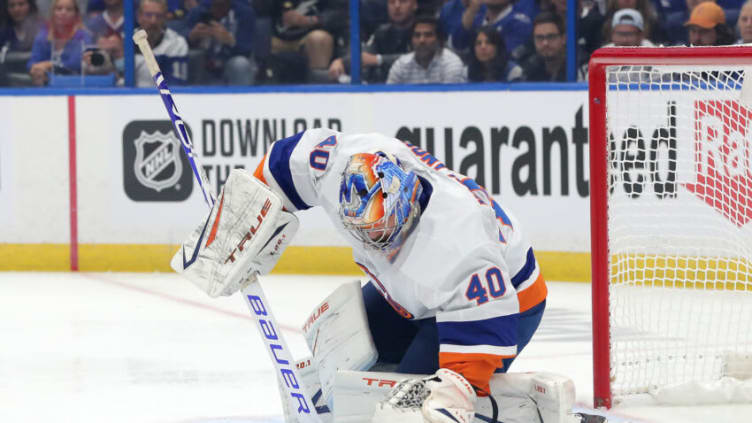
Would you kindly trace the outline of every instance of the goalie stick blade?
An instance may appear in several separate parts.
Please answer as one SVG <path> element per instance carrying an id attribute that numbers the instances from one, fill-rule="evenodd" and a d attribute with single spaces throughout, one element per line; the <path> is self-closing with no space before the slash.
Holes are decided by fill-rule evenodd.
<path id="1" fill-rule="evenodd" d="M 580 417 L 581 420 L 580 423 L 607 423 L 607 419 L 603 416 L 583 413 L 580 412 L 575 414 Z"/>
<path id="2" fill-rule="evenodd" d="M 572 407 L 572 414 L 580 419 L 579 423 L 608 423 L 609 421 L 613 421 L 613 423 L 627 423 L 630 421 L 617 418 L 611 419 L 615 416 L 610 415 L 608 410 L 602 409 L 594 409 L 578 404 Z"/>

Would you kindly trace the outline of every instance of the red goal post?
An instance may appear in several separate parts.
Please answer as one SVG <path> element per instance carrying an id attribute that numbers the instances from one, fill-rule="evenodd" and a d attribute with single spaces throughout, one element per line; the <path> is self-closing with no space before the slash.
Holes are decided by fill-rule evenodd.
<path id="1" fill-rule="evenodd" d="M 752 47 L 729 46 L 721 47 L 609 48 L 597 49 L 589 62 L 590 166 L 594 406 L 611 408 L 615 397 L 656 393 L 661 386 L 694 381 L 706 382 L 728 374 L 731 356 L 749 356 L 752 351 L 752 316 L 750 265 L 752 223 L 752 150 L 752 113 L 744 76 L 748 69 L 752 71 Z M 691 339 L 701 329 L 708 342 Z M 695 314 L 701 327 L 693 329 Z"/>

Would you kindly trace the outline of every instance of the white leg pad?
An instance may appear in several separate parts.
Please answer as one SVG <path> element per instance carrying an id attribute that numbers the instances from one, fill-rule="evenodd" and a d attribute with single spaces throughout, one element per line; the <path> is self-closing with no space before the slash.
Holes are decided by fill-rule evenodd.
<path id="1" fill-rule="evenodd" d="M 378 372 L 346 371 L 338 371 L 336 377 L 334 395 L 334 418 L 336 423 L 370 423 L 378 402 L 383 400 L 394 386 L 401 380 L 412 376 L 407 374 Z M 400 413 L 400 418 L 389 419 L 388 422 L 400 423 L 407 422 L 407 413 Z M 423 422 L 422 414 L 418 408 L 417 413 L 419 423 Z"/>
<path id="2" fill-rule="evenodd" d="M 507 373 L 494 375 L 490 382 L 491 391 L 499 403 L 500 413 L 500 420 L 511 423 L 516 421 L 529 422 L 528 410 L 534 410 L 541 416 L 532 421 L 542 420 L 543 423 L 567 423 L 578 420 L 571 414 L 576 395 L 573 381 L 565 376 L 544 372 L 532 372 L 528 373 Z M 518 417 L 515 412 L 515 403 L 521 413 Z"/>
<path id="3" fill-rule="evenodd" d="M 367 370 L 376 362 L 378 355 L 369 329 L 359 281 L 355 281 L 343 285 L 338 288 L 318 306 L 306 321 L 303 329 L 306 340 L 313 355 L 313 365 L 317 368 L 323 396 L 323 402 L 331 407 L 336 374 L 338 370 Z"/>
<path id="4" fill-rule="evenodd" d="M 552 423 L 565 423 L 580 422 L 579 418 L 573 415 L 571 408 L 575 401 L 574 383 L 570 379 L 561 375 L 539 372 L 541 373 L 511 373 L 494 375 L 490 382 L 491 391 L 498 405 L 498 421 L 506 423 L 529 423 L 533 422 Z M 411 377 L 422 377 L 426 375 L 410 375 L 395 373 L 348 371 L 338 371 L 336 379 L 334 393 L 334 422 L 339 423 L 404 423 L 423 422 L 420 409 L 398 411 L 396 416 L 386 416 L 380 413 L 379 420 L 372 420 L 378 402 L 384 399 L 390 391 L 400 380 Z M 475 405 L 476 417 L 473 423 L 486 423 L 493 415 L 491 399 L 480 397 Z"/>

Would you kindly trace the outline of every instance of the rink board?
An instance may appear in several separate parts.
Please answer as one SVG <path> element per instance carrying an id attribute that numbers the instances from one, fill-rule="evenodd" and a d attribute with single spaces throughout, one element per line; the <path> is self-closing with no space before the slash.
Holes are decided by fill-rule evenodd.
<path id="1" fill-rule="evenodd" d="M 587 92 L 581 89 L 551 91 L 360 92 L 274 93 L 180 93 L 175 97 L 210 179 L 218 186 L 234 167 L 255 168 L 273 141 L 311 127 L 326 126 L 346 132 L 383 132 L 420 146 L 452 168 L 477 180 L 521 221 L 549 280 L 586 280 L 590 279 Z M 60 270 L 70 268 L 73 241 L 80 270 L 168 270 L 167 262 L 182 240 L 208 211 L 170 129 L 160 100 L 154 93 L 129 95 L 105 95 L 0 97 L 0 110 L 6 118 L 0 140 L 0 220 L 7 223 L 0 235 L 0 269 L 29 269 Z M 290 272 L 358 274 L 344 240 L 336 234 L 322 211 L 314 209 L 300 213 L 301 229 L 276 270 Z M 654 116 L 633 123 L 648 133 L 666 121 Z"/>

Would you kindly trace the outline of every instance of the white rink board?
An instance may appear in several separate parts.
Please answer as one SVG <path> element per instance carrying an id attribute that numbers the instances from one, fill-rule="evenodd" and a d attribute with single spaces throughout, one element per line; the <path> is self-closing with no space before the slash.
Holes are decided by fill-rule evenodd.
<path id="1" fill-rule="evenodd" d="M 203 163 L 210 166 L 209 177 L 226 177 L 227 166 L 255 167 L 271 141 L 314 126 L 328 126 L 347 132 L 375 131 L 411 140 L 457 170 L 481 181 L 504 207 L 510 208 L 523 222 L 532 241 L 540 250 L 589 252 L 589 219 L 586 91 L 315 93 L 177 94 L 175 98 L 181 113 L 192 130 L 194 143 Z M 178 244 L 207 211 L 196 183 L 187 199 L 179 201 L 135 201 L 126 193 L 124 172 L 134 164 L 125 164 L 125 129 L 135 121 L 163 121 L 167 118 L 160 99 L 155 95 L 76 96 L 79 238 L 81 243 L 148 244 Z M 68 231 L 67 176 L 67 147 L 66 102 L 64 97 L 23 97 L 24 109 L 12 113 L 15 136 L 0 151 L 3 166 L 9 149 L 14 169 L 38 169 L 38 157 L 18 149 L 30 140 L 42 139 L 59 149 L 43 173 L 13 174 L 9 203 L 50 174 L 65 184 L 51 198 L 47 189 L 25 194 L 47 198 L 50 204 L 34 212 L 55 214 L 49 223 L 39 224 L 45 220 L 13 218 L 18 230 L 2 233 L 0 242 L 42 242 L 49 226 L 62 235 L 58 241 L 66 241 Z M 302 227 L 293 245 L 344 246 L 322 213 L 314 211 L 302 214 Z M 561 177 L 562 160 L 559 144 L 544 148 L 543 137 L 562 139 L 568 151 L 565 182 Z M 39 110 L 50 102 L 59 106 L 44 113 L 55 117 L 52 122 L 41 124 L 34 120 Z M 16 98 L 1 97 L 0 108 L 15 107 Z M 238 123 L 245 135 L 248 127 L 253 139 L 239 140 Z M 577 145 L 573 142 L 575 125 L 579 136 Z M 6 195 L 5 185 L 1 185 L 0 193 Z M 562 183 L 566 183 L 566 194 L 562 194 Z M 445 144 L 453 150 L 449 157 Z"/>
<path id="2" fill-rule="evenodd" d="M 3 225 L 0 231 L 0 243 L 67 243 L 69 238 L 69 227 L 68 118 L 66 97 L 0 97 L 0 129 L 0 221 Z"/>

